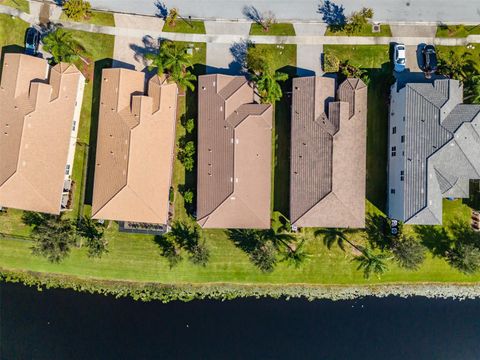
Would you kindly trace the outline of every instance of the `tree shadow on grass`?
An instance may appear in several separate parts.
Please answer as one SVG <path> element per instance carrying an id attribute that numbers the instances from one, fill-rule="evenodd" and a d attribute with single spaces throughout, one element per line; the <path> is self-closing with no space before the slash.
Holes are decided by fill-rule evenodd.
<path id="1" fill-rule="evenodd" d="M 249 254 L 255 249 L 258 243 L 256 239 L 257 231 L 253 229 L 228 229 L 226 232 L 228 237 L 232 240 L 235 245 L 236 246 L 245 252 Z"/>
<path id="2" fill-rule="evenodd" d="M 94 66 L 93 87 L 92 93 L 90 134 L 89 138 L 88 151 L 87 173 L 85 181 L 86 181 L 84 199 L 84 204 L 92 205 L 94 176 L 95 170 L 95 157 L 97 141 L 98 131 L 99 109 L 101 88 L 102 72 L 104 68 L 111 68 L 113 60 L 110 58 L 100 60 L 96 61 Z"/>
<path id="3" fill-rule="evenodd" d="M 384 63 L 381 68 L 366 69 L 366 75 L 369 79 L 367 104 L 368 108 L 367 119 L 367 158 L 366 195 L 368 200 L 379 209 L 384 212 L 386 211 L 387 178 L 388 154 L 388 115 L 390 87 L 394 81 L 392 74 L 391 63 Z"/>
<path id="4" fill-rule="evenodd" d="M 384 216 L 376 214 L 368 214 L 366 219 L 365 230 L 366 235 L 369 242 L 372 247 L 381 249 L 382 251 L 391 247 L 392 243 L 391 230 L 388 221 Z"/>
<path id="5" fill-rule="evenodd" d="M 436 257 L 444 257 L 448 249 L 450 249 L 453 242 L 444 227 L 438 226 L 418 225 L 414 226 L 414 230 L 418 236 L 422 244 L 429 249 L 432 254 Z"/>
<path id="6" fill-rule="evenodd" d="M 273 143 L 274 151 L 274 159 L 273 204 L 273 210 L 283 214 L 289 219 L 290 189 L 290 149 L 291 145 L 290 141 L 291 133 L 291 93 L 292 79 L 296 74 L 298 68 L 291 66 L 284 66 L 277 71 L 289 74 L 289 80 L 280 83 L 283 95 L 280 101 L 275 102 L 275 114 L 274 123 L 275 129 Z"/>

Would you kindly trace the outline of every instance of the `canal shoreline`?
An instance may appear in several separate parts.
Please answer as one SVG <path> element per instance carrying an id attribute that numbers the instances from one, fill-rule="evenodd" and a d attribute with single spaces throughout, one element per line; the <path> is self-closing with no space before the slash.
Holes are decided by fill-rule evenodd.
<path id="1" fill-rule="evenodd" d="M 349 300 L 371 296 L 381 298 L 389 296 L 404 297 L 418 296 L 428 298 L 450 298 L 459 300 L 480 298 L 480 283 L 399 283 L 338 285 L 324 284 L 245 284 L 233 283 L 169 284 L 146 282 L 138 282 L 85 278 L 56 274 L 25 271 L 13 271 L 0 268 L 0 282 L 22 283 L 27 286 L 37 287 L 38 290 L 55 288 L 72 290 L 121 298 L 127 297 L 143 301 L 160 301 L 166 303 L 172 301 L 190 301 L 196 299 L 205 299 L 228 300 L 239 298 L 303 298 L 311 301 L 320 299 L 339 300 Z"/>

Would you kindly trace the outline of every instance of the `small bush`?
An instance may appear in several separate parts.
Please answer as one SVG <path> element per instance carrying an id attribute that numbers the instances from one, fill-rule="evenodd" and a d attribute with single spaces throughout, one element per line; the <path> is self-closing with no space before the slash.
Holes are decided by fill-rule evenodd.
<path id="1" fill-rule="evenodd" d="M 91 6 L 88 1 L 80 0 L 66 0 L 63 5 L 63 10 L 66 16 L 70 19 L 77 21 L 79 21 L 90 16 L 91 14 Z"/>
<path id="2" fill-rule="evenodd" d="M 324 58 L 324 72 L 333 73 L 337 72 L 339 71 L 340 61 L 336 56 L 331 54 L 325 53 Z"/>

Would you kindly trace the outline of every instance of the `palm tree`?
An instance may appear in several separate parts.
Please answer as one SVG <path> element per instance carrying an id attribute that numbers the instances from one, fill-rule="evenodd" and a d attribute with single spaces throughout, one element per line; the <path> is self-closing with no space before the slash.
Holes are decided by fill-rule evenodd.
<path id="1" fill-rule="evenodd" d="M 473 62 L 469 57 L 471 53 L 466 52 L 461 55 L 458 54 L 451 49 L 447 56 L 439 56 L 439 61 L 438 72 L 451 78 L 459 80 L 463 82 L 468 79 L 468 75 L 472 72 L 473 68 Z"/>
<path id="2" fill-rule="evenodd" d="M 55 63 L 66 62 L 71 63 L 82 57 L 79 54 L 85 50 L 78 42 L 74 40 L 71 34 L 67 32 L 62 29 L 58 29 L 48 34 L 43 40 L 44 50 L 52 54 Z M 85 61 L 84 59 L 81 60 Z"/>
<path id="3" fill-rule="evenodd" d="M 165 65 L 166 69 L 168 69 L 170 73 L 178 73 L 185 72 L 187 68 L 192 66 L 192 56 L 187 53 L 187 47 L 183 45 L 169 41 L 164 41 L 160 49 L 164 53 L 165 57 Z"/>
<path id="4" fill-rule="evenodd" d="M 273 104 L 277 101 L 281 99 L 282 95 L 282 90 L 279 82 L 284 81 L 288 79 L 288 74 L 280 72 L 273 72 L 268 67 L 263 71 L 252 75 L 252 81 L 256 83 L 257 89 L 259 94 L 261 98 L 262 103 L 268 103 Z"/>
<path id="5" fill-rule="evenodd" d="M 364 278 L 368 279 L 371 273 L 375 274 L 379 277 L 388 270 L 387 264 L 384 261 L 388 259 L 388 255 L 382 253 L 376 254 L 369 248 L 364 248 L 361 255 L 355 257 L 354 261 L 358 262 L 357 270 L 363 269 L 364 273 Z"/>
<path id="6" fill-rule="evenodd" d="M 161 46 L 158 54 L 152 54 L 150 53 L 145 55 L 146 59 L 151 60 L 151 63 L 148 67 L 149 70 L 157 69 L 157 73 L 160 77 L 165 74 L 172 80 L 178 84 L 183 89 L 188 88 L 193 91 L 194 89 L 193 81 L 196 81 L 196 76 L 186 69 L 192 66 L 192 57 L 187 53 L 187 49 L 185 46 L 169 41 L 164 41 Z"/>
<path id="7" fill-rule="evenodd" d="M 148 67 L 148 70 L 151 71 L 155 68 L 157 69 L 157 75 L 159 76 L 163 76 L 166 70 L 165 63 L 166 59 L 163 53 L 161 51 L 157 54 L 152 53 L 148 53 L 144 55 L 145 59 L 152 61 Z"/>
<path id="8" fill-rule="evenodd" d="M 297 244 L 292 244 L 288 246 L 283 254 L 282 260 L 295 267 L 295 268 L 299 268 L 305 261 L 310 255 L 304 250 L 305 239 L 303 239 Z"/>
<path id="9" fill-rule="evenodd" d="M 465 95 L 464 100 L 471 102 L 471 103 L 480 104 L 480 75 L 475 75 L 465 82 Z"/>
<path id="10" fill-rule="evenodd" d="M 347 243 L 360 252 L 363 250 L 350 241 L 347 236 L 349 234 L 355 233 L 357 230 L 347 228 L 343 229 L 344 228 L 323 228 L 315 231 L 314 234 L 315 237 L 319 237 L 322 236 L 323 238 L 324 246 L 325 244 L 330 251 L 332 245 L 336 243 L 340 248 L 341 250 L 345 251 L 345 242 Z"/>
<path id="11" fill-rule="evenodd" d="M 192 92 L 196 89 L 193 83 L 196 79 L 196 76 L 191 73 L 190 71 L 187 71 L 183 73 L 172 73 L 170 77 L 175 82 L 176 82 L 179 87 L 184 90 L 188 87 Z"/>

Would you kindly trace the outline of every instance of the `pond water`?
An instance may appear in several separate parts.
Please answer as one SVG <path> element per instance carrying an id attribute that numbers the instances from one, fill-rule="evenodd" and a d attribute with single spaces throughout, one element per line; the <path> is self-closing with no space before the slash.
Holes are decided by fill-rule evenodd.
<path id="1" fill-rule="evenodd" d="M 77 293 L 66 290 L 46 290 L 42 292 L 17 284 L 0 284 L 0 359 L 7 359 L 278 359 L 480 359 L 480 300 L 434 300 L 417 297 L 406 299 L 391 297 L 382 299 L 366 298 L 354 301 L 318 301 L 310 302 L 303 300 L 244 299 L 224 302 L 214 301 L 173 302 L 168 304 L 136 302 L 132 300 Z"/>

